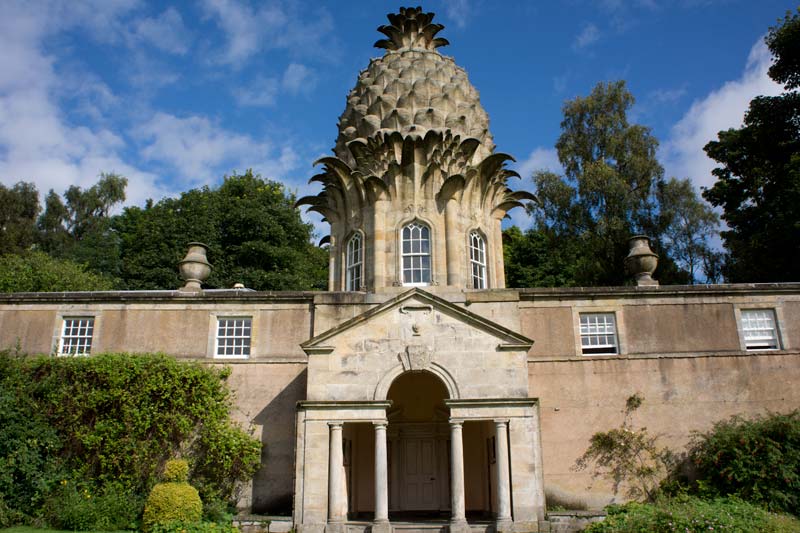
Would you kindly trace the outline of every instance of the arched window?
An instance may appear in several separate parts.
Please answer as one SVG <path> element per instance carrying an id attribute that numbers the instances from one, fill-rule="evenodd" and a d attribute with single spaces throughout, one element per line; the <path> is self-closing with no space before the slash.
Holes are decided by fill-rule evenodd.
<path id="1" fill-rule="evenodd" d="M 355 233 L 349 240 L 347 245 L 346 260 L 346 291 L 358 291 L 362 288 L 363 270 L 363 241 L 360 233 Z"/>
<path id="2" fill-rule="evenodd" d="M 469 238 L 470 262 L 472 283 L 472 287 L 476 289 L 487 289 L 486 249 L 486 244 L 484 239 L 478 231 L 471 231 Z"/>
<path id="3" fill-rule="evenodd" d="M 404 285 L 428 285 L 431 281 L 431 265 L 430 228 L 416 220 L 402 228 L 402 276 Z"/>

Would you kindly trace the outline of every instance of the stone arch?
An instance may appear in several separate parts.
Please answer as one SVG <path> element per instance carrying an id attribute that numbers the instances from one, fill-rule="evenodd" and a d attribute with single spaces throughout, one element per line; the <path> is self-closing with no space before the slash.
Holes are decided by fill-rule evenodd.
<path id="1" fill-rule="evenodd" d="M 425 369 L 408 371 L 427 371 L 440 379 L 446 388 L 448 393 L 449 399 L 461 399 L 458 385 L 455 379 L 449 371 L 442 366 L 436 363 L 430 363 Z M 386 400 L 390 388 L 395 379 L 407 371 L 402 364 L 397 364 L 385 373 L 378 382 L 372 399 L 380 401 Z"/>

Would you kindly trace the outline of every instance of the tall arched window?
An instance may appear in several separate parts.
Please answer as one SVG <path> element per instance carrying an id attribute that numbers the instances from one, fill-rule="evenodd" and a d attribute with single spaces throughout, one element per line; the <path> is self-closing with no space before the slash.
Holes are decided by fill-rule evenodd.
<path id="1" fill-rule="evenodd" d="M 426 285 L 431 283 L 431 262 L 430 229 L 425 225 L 416 220 L 402 228 L 402 273 L 404 285 Z"/>
<path id="2" fill-rule="evenodd" d="M 471 231 L 469 238 L 470 262 L 472 283 L 472 287 L 476 289 L 487 289 L 486 249 L 486 244 L 484 239 L 478 231 Z"/>
<path id="3" fill-rule="evenodd" d="M 363 241 L 360 233 L 355 233 L 349 240 L 347 245 L 346 260 L 346 290 L 351 291 L 358 291 L 362 288 L 363 272 Z"/>

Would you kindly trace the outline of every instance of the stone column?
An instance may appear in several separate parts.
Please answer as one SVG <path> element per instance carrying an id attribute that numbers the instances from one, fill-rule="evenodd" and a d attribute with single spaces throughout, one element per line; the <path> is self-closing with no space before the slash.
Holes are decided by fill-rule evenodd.
<path id="1" fill-rule="evenodd" d="M 330 442 L 329 465 L 328 492 L 328 523 L 345 523 L 347 514 L 347 505 L 346 482 L 344 474 L 342 430 L 342 423 L 330 423 Z"/>
<path id="2" fill-rule="evenodd" d="M 469 531 L 465 516 L 465 489 L 463 456 L 462 421 L 450 421 L 451 434 L 451 517 L 450 532 Z"/>
<path id="3" fill-rule="evenodd" d="M 495 421 L 497 463 L 496 468 L 497 505 L 496 530 L 501 531 L 509 530 L 511 525 L 511 519 L 510 476 L 508 446 L 507 421 L 503 420 L 499 421 Z"/>
<path id="4" fill-rule="evenodd" d="M 389 532 L 391 530 L 388 520 L 388 480 L 386 422 L 379 422 L 374 424 L 375 434 L 375 510 L 374 523 L 372 532 L 383 531 Z"/>
<path id="5" fill-rule="evenodd" d="M 492 219 L 494 226 L 494 235 L 492 239 L 493 243 L 492 249 L 494 257 L 490 264 L 493 266 L 493 272 L 494 285 L 490 286 L 490 288 L 505 288 L 505 281 L 502 234 L 502 219 Z"/>
<path id="6" fill-rule="evenodd" d="M 367 268 L 371 268 L 372 272 L 365 272 L 365 276 L 369 287 L 370 281 L 372 290 L 377 290 L 384 287 L 391 286 L 391 282 L 387 280 L 386 271 L 386 263 L 387 255 L 386 244 L 387 234 L 391 232 L 392 228 L 387 228 L 386 221 L 386 212 L 387 202 L 383 200 L 376 200 L 373 210 L 374 211 L 373 226 L 373 240 L 371 243 L 365 238 L 365 242 L 371 258 L 371 265 L 367 265 Z"/>
<path id="7" fill-rule="evenodd" d="M 461 274 L 461 265 L 466 259 L 458 251 L 463 248 L 464 236 L 459 234 L 458 227 L 458 205 L 455 199 L 450 198 L 445 205 L 446 257 L 446 264 L 447 272 L 446 277 L 447 285 L 463 289 L 464 285 Z"/>

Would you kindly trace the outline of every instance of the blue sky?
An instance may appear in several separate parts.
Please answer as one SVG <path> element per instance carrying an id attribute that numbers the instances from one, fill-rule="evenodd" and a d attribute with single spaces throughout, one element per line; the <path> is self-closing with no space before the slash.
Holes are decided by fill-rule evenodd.
<path id="1" fill-rule="evenodd" d="M 138 0 L 0 1 L 0 179 L 6 186 L 21 180 L 36 182 L 41 194 L 52 188 L 61 193 L 70 185 L 91 186 L 102 172 L 117 172 L 129 177 L 128 205 L 221 181 L 222 175 L 251 168 L 302 195 L 318 191 L 318 184 L 308 185 L 314 159 L 329 153 L 336 136 L 336 122 L 359 71 L 383 51 L 372 47 L 387 13 L 404 4 L 375 0 L 315 2 L 296 0 L 248 2 L 244 0 L 201 0 L 169 3 Z M 777 94 L 780 89 L 765 76 L 771 59 L 762 39 L 768 28 L 796 3 L 774 0 L 604 0 L 525 1 L 458 0 L 425 2 L 423 8 L 434 13 L 451 45 L 440 50 L 466 69 L 490 117 L 497 150 L 513 154 L 526 181 L 534 168 L 558 168 L 554 149 L 564 100 L 588 94 L 598 81 L 625 79 L 637 100 L 631 119 L 650 127 L 661 142 L 660 157 L 668 175 L 691 178 L 698 187 L 712 184 L 711 163 L 701 149 L 720 129 L 739 126 L 750 98 L 759 94 Z M 526 216 L 519 212 L 513 221 L 526 226 Z"/>

